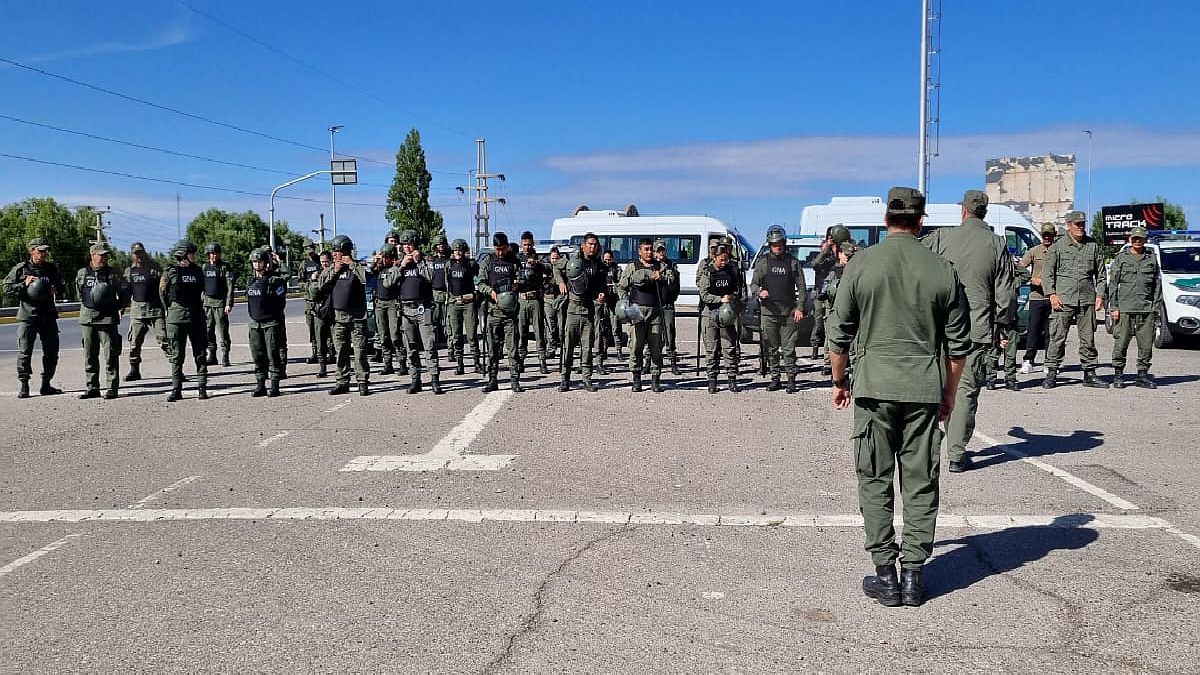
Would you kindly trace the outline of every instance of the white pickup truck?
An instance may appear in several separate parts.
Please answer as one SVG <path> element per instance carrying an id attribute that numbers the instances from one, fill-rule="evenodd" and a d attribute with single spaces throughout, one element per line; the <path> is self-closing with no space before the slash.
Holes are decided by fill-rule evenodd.
<path id="1" fill-rule="evenodd" d="M 1155 348 L 1169 348 L 1178 337 L 1200 335 L 1200 241 L 1158 241 L 1147 245 L 1147 250 L 1157 257 L 1161 269 L 1162 303 L 1158 308 L 1155 323 Z M 1113 329 L 1111 316 L 1107 316 L 1106 325 L 1110 333 Z"/>

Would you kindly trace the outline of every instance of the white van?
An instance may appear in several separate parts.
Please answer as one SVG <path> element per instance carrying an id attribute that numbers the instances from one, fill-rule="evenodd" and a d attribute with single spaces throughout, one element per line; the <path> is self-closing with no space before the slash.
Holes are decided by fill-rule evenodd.
<path id="1" fill-rule="evenodd" d="M 635 205 L 629 205 L 623 210 L 591 210 L 585 205 L 581 205 L 568 217 L 555 219 L 552 224 L 551 239 L 578 249 L 585 233 L 592 232 L 598 236 L 601 251 L 612 251 L 617 262 L 624 265 L 637 257 L 637 243 L 640 238 L 665 239 L 669 257 L 680 269 L 681 295 L 684 303 L 697 302 L 696 272 L 698 261 L 707 257 L 709 240 L 728 236 L 734 241 L 733 256 L 743 270 L 747 270 L 757 247 L 752 247 L 738 231 L 719 220 L 708 216 L 642 216 Z"/>
<path id="2" fill-rule="evenodd" d="M 884 200 L 878 197 L 833 197 L 828 204 L 806 206 L 801 214 L 800 232 L 802 236 L 824 237 L 829 228 L 843 223 L 859 246 L 872 246 L 886 236 L 886 228 L 883 223 L 885 210 Z M 989 205 L 986 219 L 996 234 L 1005 237 L 1010 254 L 1018 258 L 1023 256 L 1026 250 L 1041 243 L 1040 235 L 1025 216 L 1005 205 Z M 957 204 L 927 204 L 922 236 L 937 228 L 961 225 L 961 206 Z"/>

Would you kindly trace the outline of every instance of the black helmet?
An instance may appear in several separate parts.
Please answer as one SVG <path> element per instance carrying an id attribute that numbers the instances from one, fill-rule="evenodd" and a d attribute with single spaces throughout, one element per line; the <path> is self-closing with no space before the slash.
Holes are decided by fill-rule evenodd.
<path id="1" fill-rule="evenodd" d="M 778 243 L 786 243 L 786 233 L 783 227 L 776 225 L 768 228 L 766 236 L 766 242 L 768 245 Z"/>
<path id="2" fill-rule="evenodd" d="M 347 254 L 352 253 L 354 246 L 352 241 L 347 235 L 337 235 L 331 242 L 331 250 L 338 252 Z"/>
<path id="3" fill-rule="evenodd" d="M 251 262 L 260 261 L 268 263 L 272 262 L 272 257 L 270 251 L 267 247 L 261 247 L 253 250 L 250 254 L 249 258 Z"/>
<path id="4" fill-rule="evenodd" d="M 847 228 L 843 224 L 838 224 L 831 228 L 830 235 L 835 243 L 840 244 L 850 240 L 851 238 L 851 234 Z"/>
<path id="5" fill-rule="evenodd" d="M 391 244 L 383 244 L 377 251 L 378 255 L 389 258 L 395 258 L 397 254 L 396 247 Z"/>
<path id="6" fill-rule="evenodd" d="M 407 229 L 400 232 L 398 236 L 398 243 L 402 245 L 408 243 L 416 244 L 417 236 L 416 232 L 410 229 Z"/>
<path id="7" fill-rule="evenodd" d="M 186 257 L 190 253 L 196 253 L 196 245 L 188 240 L 179 240 L 172 248 L 172 254 L 175 259 L 180 260 Z"/>
<path id="8" fill-rule="evenodd" d="M 210 254 L 215 253 L 220 254 L 222 251 L 220 244 L 216 242 L 209 242 L 205 248 L 205 253 Z"/>
<path id="9" fill-rule="evenodd" d="M 723 303 L 717 311 L 716 317 L 718 325 L 728 328 L 736 326 L 738 318 L 737 311 L 731 302 L 727 303 Z"/>
<path id="10" fill-rule="evenodd" d="M 98 307 L 105 308 L 112 304 L 115 299 L 116 294 L 115 289 L 111 284 L 104 282 L 99 282 L 91 287 L 90 292 L 91 299 L 94 305 Z"/>
<path id="11" fill-rule="evenodd" d="M 433 243 L 436 247 L 437 245 L 448 246 L 449 244 L 448 239 L 444 233 L 434 236 Z"/>
<path id="12" fill-rule="evenodd" d="M 469 249 L 467 242 L 463 239 L 460 238 L 453 241 L 451 247 L 453 250 L 468 251 Z"/>
<path id="13" fill-rule="evenodd" d="M 565 265 L 564 272 L 567 279 L 572 280 L 577 279 L 585 273 L 585 265 L 583 259 L 578 256 L 571 256 Z"/>
<path id="14" fill-rule="evenodd" d="M 40 277 L 26 288 L 26 293 L 30 300 L 36 302 L 44 302 L 50 300 L 52 296 L 51 291 L 52 287 L 50 281 L 45 277 Z"/>

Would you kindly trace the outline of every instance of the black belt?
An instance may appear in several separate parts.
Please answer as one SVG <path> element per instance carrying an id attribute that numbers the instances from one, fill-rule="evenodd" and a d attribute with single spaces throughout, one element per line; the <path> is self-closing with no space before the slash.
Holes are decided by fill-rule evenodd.
<path id="1" fill-rule="evenodd" d="M 541 293 L 538 291 L 520 292 L 520 298 L 528 300 L 534 299 L 538 299 L 541 297 Z"/>
<path id="2" fill-rule="evenodd" d="M 401 304 L 407 307 L 421 307 L 426 306 L 424 301 L 416 300 L 400 300 Z"/>

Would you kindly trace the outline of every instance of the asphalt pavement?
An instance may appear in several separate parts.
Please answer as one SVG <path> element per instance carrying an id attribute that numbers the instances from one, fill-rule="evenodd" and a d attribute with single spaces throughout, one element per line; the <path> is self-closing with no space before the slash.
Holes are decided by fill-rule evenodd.
<path id="1" fill-rule="evenodd" d="M 818 363 L 804 358 L 800 393 L 766 392 L 764 380 L 750 377 L 756 346 L 746 346 L 746 392 L 709 395 L 694 368 L 694 318 L 679 321 L 687 372 L 660 395 L 632 392 L 627 368 L 599 378 L 601 391 L 557 393 L 557 376 L 526 375 L 527 392 L 482 394 L 480 376 L 444 374 L 447 395 L 406 395 L 407 378 L 373 375 L 373 396 L 330 396 L 331 379 L 316 379 L 299 316 L 288 327 L 293 360 L 282 398 L 254 398 L 242 307 L 235 311 L 233 367 L 211 367 L 213 399 L 166 403 L 168 367 L 151 339 L 141 382 L 123 386 L 118 400 L 76 400 L 84 380 L 77 324 L 64 320 L 58 382 L 69 395 L 16 400 L 14 326 L 0 328 L 0 413 L 0 670 L 11 671 L 691 672 L 695 671 L 946 672 L 986 671 L 1193 672 L 1200 659 L 1200 491 L 1196 446 L 1200 354 L 1195 345 L 1155 353 L 1156 391 L 1083 389 L 1077 364 L 1064 370 L 1060 389 L 1041 390 L 1039 374 L 1023 376 L 1021 392 L 984 391 L 973 451 L 977 470 L 944 475 L 936 553 L 925 568 L 929 599 L 921 608 L 884 608 L 861 596 L 861 579 L 872 570 L 862 542 L 849 437 L 851 413 L 834 410 Z M 1101 331 L 1097 345 L 1106 364 L 1112 340 Z"/>

